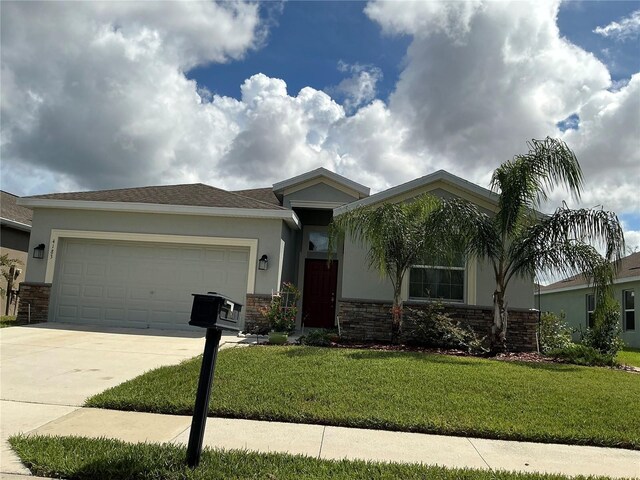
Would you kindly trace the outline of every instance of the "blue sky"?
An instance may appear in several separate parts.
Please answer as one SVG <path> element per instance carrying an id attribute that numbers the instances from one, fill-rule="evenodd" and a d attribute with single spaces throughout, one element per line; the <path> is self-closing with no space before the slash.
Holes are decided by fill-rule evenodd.
<path id="1" fill-rule="evenodd" d="M 199 182 L 229 189 L 263 187 L 321 166 L 379 191 L 442 169 L 485 187 L 497 165 L 527 151 L 527 140 L 549 136 L 563 139 L 576 152 L 586 179 L 581 199 L 575 202 L 563 191 L 553 191 L 545 210 L 551 210 L 566 201 L 573 207 L 601 207 L 618 212 L 632 241 L 640 247 L 640 2 L 481 1 L 373 1 L 365 2 L 41 2 L 3 2 L 1 15 L 2 49 L 0 180 L 2 189 L 20 195 L 67 191 Z"/>
<path id="2" fill-rule="evenodd" d="M 241 82 L 258 72 L 286 80 L 291 95 L 307 85 L 322 91 L 336 85 L 344 78 L 344 73 L 338 70 L 339 61 L 350 64 L 373 65 L 381 69 L 384 76 L 378 85 L 378 97 L 386 99 L 393 90 L 403 66 L 404 55 L 411 41 L 410 35 L 384 35 L 379 25 L 373 22 L 364 12 L 366 2 L 348 1 L 295 1 L 282 4 L 268 3 L 262 7 L 274 21 L 264 48 L 249 52 L 242 61 L 198 67 L 187 75 L 216 94 L 239 98 Z M 608 66 L 613 81 L 628 80 L 632 74 L 640 71 L 640 40 L 622 42 L 595 34 L 593 30 L 625 17 L 640 8 L 639 1 L 570 1 L 562 3 L 558 16 L 558 26 L 562 36 L 591 53 Z"/>

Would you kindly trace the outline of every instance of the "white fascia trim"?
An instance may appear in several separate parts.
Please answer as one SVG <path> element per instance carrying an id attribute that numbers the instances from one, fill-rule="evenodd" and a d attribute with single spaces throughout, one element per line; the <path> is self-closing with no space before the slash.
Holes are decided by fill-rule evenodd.
<path id="1" fill-rule="evenodd" d="M 0 223 L 9 227 L 19 230 L 30 232 L 32 228 L 32 226 L 28 224 L 26 224 L 5 218 L 0 218 Z"/>
<path id="2" fill-rule="evenodd" d="M 329 202 L 317 201 L 295 200 L 291 200 L 290 204 L 292 208 L 300 208 L 323 209 L 332 210 L 341 206 L 345 205 L 346 202 Z"/>
<path id="3" fill-rule="evenodd" d="M 249 247 L 249 259 L 247 289 L 247 293 L 253 294 L 255 290 L 255 279 L 257 263 L 258 239 L 196 236 L 180 235 L 148 234 L 121 232 L 90 231 L 74 230 L 52 229 L 50 238 L 45 277 L 45 284 L 53 282 L 59 238 L 71 238 L 125 241 L 195 245 Z"/>
<path id="4" fill-rule="evenodd" d="M 301 224 L 295 213 L 291 210 L 238 208 L 155 204 L 126 202 L 93 201 L 23 198 L 18 200 L 18 204 L 32 208 L 49 208 L 95 210 L 140 213 L 152 213 L 186 215 L 194 215 L 245 218 L 280 219 L 285 221 L 292 227 L 300 229 Z"/>
<path id="5" fill-rule="evenodd" d="M 359 207 L 375 204 L 437 181 L 442 181 L 451 184 L 478 196 L 494 204 L 497 203 L 498 196 L 494 193 L 475 184 L 442 170 L 436 172 L 388 189 L 363 199 L 345 205 L 334 210 L 334 216 L 337 216 Z"/>
<path id="6" fill-rule="evenodd" d="M 370 192 L 370 188 L 349 179 L 324 168 L 322 167 L 274 184 L 272 187 L 274 191 L 281 191 L 288 187 L 302 183 L 315 178 L 324 176 L 336 182 L 346 186 L 366 196 L 368 196 Z"/>
<path id="7" fill-rule="evenodd" d="M 541 291 L 540 294 L 541 295 L 577 290 L 589 288 L 593 288 L 593 284 L 580 284 L 575 286 L 555 288 L 550 290 Z M 613 284 L 621 284 L 633 282 L 640 281 L 640 276 L 636 276 L 632 277 L 617 278 L 613 280 Z M 538 295 L 537 289 L 533 294 Z"/>

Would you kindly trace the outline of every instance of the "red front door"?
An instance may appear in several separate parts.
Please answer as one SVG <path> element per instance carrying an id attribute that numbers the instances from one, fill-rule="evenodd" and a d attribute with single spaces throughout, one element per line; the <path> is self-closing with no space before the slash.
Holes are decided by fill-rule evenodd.
<path id="1" fill-rule="evenodd" d="M 333 328 L 335 313 L 337 282 L 337 261 L 328 262 L 327 260 L 310 259 L 306 259 L 305 264 L 303 295 L 302 318 L 303 325 L 307 327 L 326 328 Z"/>

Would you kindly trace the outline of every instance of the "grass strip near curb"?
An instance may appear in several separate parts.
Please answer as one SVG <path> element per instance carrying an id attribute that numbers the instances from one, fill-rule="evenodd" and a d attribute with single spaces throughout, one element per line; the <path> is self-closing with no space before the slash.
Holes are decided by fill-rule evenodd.
<path id="1" fill-rule="evenodd" d="M 640 449 L 640 375 L 628 372 L 561 364 L 520 363 L 420 353 L 321 348 L 293 346 L 289 347 L 249 347 L 220 351 L 209 413 L 214 416 L 417 432 L 490 438 L 604 446 Z M 90 398 L 85 405 L 93 407 L 184 415 L 192 414 L 201 359 L 197 357 L 179 365 L 159 368 Z"/>
<path id="2" fill-rule="evenodd" d="M 617 355 L 616 360 L 621 364 L 625 364 L 640 368 L 640 349 L 633 348 L 627 347 L 620 351 Z"/>
<path id="3" fill-rule="evenodd" d="M 302 479 L 427 479 L 450 480 L 458 479 L 497 480 L 563 480 L 569 477 L 559 475 L 535 474 L 469 469 L 452 469 L 434 466 L 342 460 L 322 460 L 306 456 L 270 453 L 266 454 L 234 450 L 216 450 L 204 449 L 199 467 L 193 470 L 185 466 L 186 448 L 169 444 L 132 444 L 116 440 L 73 437 L 15 436 L 8 440 L 22 461 L 34 475 L 58 477 L 74 480 L 148 479 L 158 480 L 251 479 L 264 478 L 273 480 Z M 573 477 L 577 479 L 594 479 L 598 477 Z"/>

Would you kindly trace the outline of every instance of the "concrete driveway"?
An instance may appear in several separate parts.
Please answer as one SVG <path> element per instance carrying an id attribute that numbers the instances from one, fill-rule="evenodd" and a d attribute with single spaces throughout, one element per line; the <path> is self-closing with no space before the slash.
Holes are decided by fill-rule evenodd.
<path id="1" fill-rule="evenodd" d="M 30 326 L 4 328 L 0 330 L 0 435 L 2 443 L 0 473 L 28 473 L 8 446 L 6 440 L 10 435 L 20 432 L 28 432 L 75 410 L 89 397 L 159 366 L 175 364 L 202 353 L 204 345 L 204 330 L 196 328 L 194 332 L 175 332 L 148 330 L 105 328 L 50 323 Z M 233 335 L 224 335 L 222 342 L 235 343 L 244 340 Z"/>

